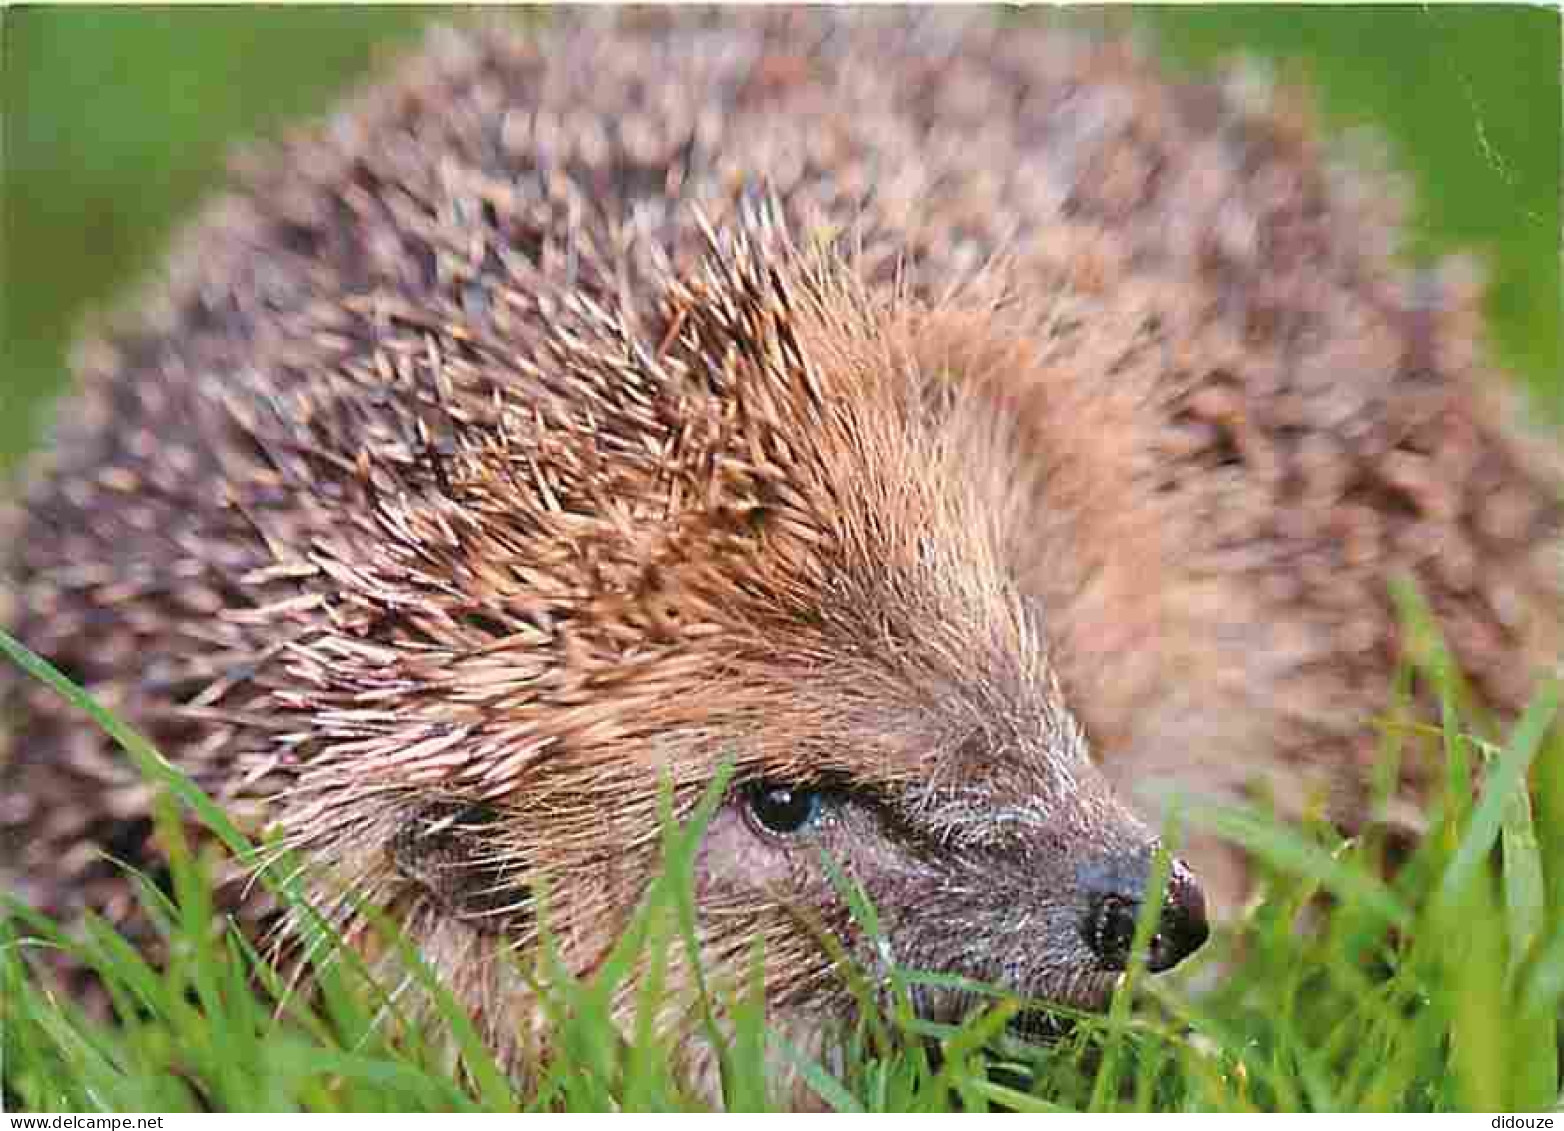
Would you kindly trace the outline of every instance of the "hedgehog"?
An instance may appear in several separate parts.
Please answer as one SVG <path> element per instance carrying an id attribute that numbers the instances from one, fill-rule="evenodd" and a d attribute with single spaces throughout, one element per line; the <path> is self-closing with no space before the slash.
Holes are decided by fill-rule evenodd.
<path id="1" fill-rule="evenodd" d="M 1232 798 L 1263 787 L 1291 814 L 1320 805 L 1347 828 L 1368 820 L 1376 721 L 1405 648 L 1389 582 L 1412 578 L 1484 706 L 1512 716 L 1564 649 L 1559 462 L 1517 427 L 1482 354 L 1477 282 L 1457 266 L 1413 272 L 1396 261 L 1403 195 L 1388 172 L 1339 159 L 1298 100 L 1229 82 L 1169 80 L 1133 45 L 965 13 L 779 11 L 564 16 L 536 35 L 488 22 L 432 31 L 422 50 L 327 120 L 247 157 L 234 187 L 184 232 L 158 289 L 81 350 L 76 391 L 4 520 L 9 629 L 135 726 L 210 793 L 301 856 L 308 892 L 347 941 L 370 947 L 363 903 L 386 909 L 521 1079 L 541 1026 L 537 990 L 515 961 L 539 947 L 541 890 L 562 961 L 589 972 L 633 914 L 660 860 L 659 797 L 687 816 L 714 781 L 725 782 L 693 863 L 706 974 L 737 982 L 760 947 L 769 1024 L 806 1052 L 855 1013 L 841 961 L 952 973 L 1054 1005 L 1100 1008 L 1128 965 L 1138 908 L 1158 901 L 1147 965 L 1161 972 L 1197 950 L 1243 886 L 1231 854 L 1198 838 L 1161 866 L 1164 785 Z M 152 789 L 105 736 L 40 686 L 6 672 L 3 708 L 15 740 L 0 765 L 5 883 L 56 917 L 94 911 L 147 938 L 119 860 L 155 870 Z M 718 1090 L 715 1053 L 684 1033 L 680 1062 L 697 1088 Z M 971 1004 L 961 993 L 919 988 L 917 1009 L 947 1020 Z M 831 860 L 878 909 L 876 937 L 853 915 Z M 1404 765 L 1397 794 L 1415 814 L 1426 770 Z"/>

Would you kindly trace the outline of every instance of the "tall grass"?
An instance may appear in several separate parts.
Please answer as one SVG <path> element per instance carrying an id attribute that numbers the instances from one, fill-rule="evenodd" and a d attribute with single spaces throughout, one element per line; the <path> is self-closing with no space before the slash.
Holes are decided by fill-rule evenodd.
<path id="1" fill-rule="evenodd" d="M 1502 744 L 1473 738 L 1448 661 L 1432 646 L 1419 676 L 1441 690 L 1443 725 L 1387 722 L 1387 755 L 1436 757 L 1449 769 L 1426 836 L 1387 879 L 1378 837 L 1344 841 L 1325 825 L 1288 826 L 1255 809 L 1218 809 L 1191 815 L 1249 848 L 1263 882 L 1256 900 L 1173 978 L 1147 979 L 1134 970 L 1106 1016 L 1079 1019 L 1069 1035 L 1039 1046 L 1013 1036 L 1006 1024 L 1022 1003 L 989 997 L 959 1026 L 919 1021 L 897 993 L 883 1010 L 865 994 L 866 1016 L 826 1068 L 774 1038 L 757 995 L 722 1004 L 726 1023 L 702 1031 L 722 1047 L 724 1104 L 763 1110 L 781 1102 L 767 1066 L 792 1062 L 823 1105 L 846 1110 L 1343 1110 L 1430 1111 L 1551 1109 L 1560 1106 L 1561 1023 L 1564 1019 L 1564 753 L 1557 687 L 1545 688 Z M 101 920 L 69 933 L 12 900 L 0 922 L 0 1063 L 7 1106 L 38 1111 L 234 1110 L 391 1111 L 682 1109 L 702 1106 L 682 1089 L 650 1021 L 664 962 L 694 935 L 688 868 L 701 823 L 666 828 L 666 872 L 612 958 L 585 981 L 540 958 L 559 1055 L 523 1095 L 490 1059 L 469 1020 L 411 953 L 407 960 L 435 993 L 439 1036 L 399 1010 L 350 953 L 319 952 L 303 994 L 234 926 L 214 922 L 212 879 L 219 851 L 254 863 L 258 851 L 191 782 L 40 659 L 0 634 L 0 649 L 94 717 L 165 790 L 158 817 L 169 852 L 172 894 L 141 882 L 141 897 L 166 945 L 167 960 L 156 966 Z M 39 959 L 58 946 L 96 973 L 114 1006 L 115 1020 L 96 1020 L 50 982 Z M 616 989 L 639 968 L 641 1018 L 623 1032 L 608 1020 Z M 211 849 L 194 850 L 181 834 L 180 806 L 216 835 Z M 274 869 L 264 873 L 285 905 L 299 897 Z M 891 982 L 901 988 L 938 976 L 894 969 Z M 1483 786 L 1474 798 L 1467 783 L 1476 766 Z M 872 927 L 873 909 L 859 900 L 854 909 Z"/>

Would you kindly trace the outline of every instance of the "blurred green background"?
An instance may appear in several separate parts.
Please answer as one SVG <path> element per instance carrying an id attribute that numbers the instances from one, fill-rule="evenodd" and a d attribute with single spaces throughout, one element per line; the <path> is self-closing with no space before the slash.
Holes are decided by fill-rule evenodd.
<path id="1" fill-rule="evenodd" d="M 172 226 L 221 180 L 227 146 L 328 106 L 332 94 L 413 38 L 432 10 L 406 7 L 71 8 L 21 7 L 0 11 L 3 59 L 3 269 L 0 286 L 0 468 L 38 437 L 48 399 L 64 383 L 66 350 L 83 313 L 112 299 L 154 264 Z M 1313 8 L 1288 5 L 1160 8 L 1084 17 L 1138 22 L 1151 30 L 1177 65 L 1201 67 L 1238 50 L 1273 61 L 1280 76 L 1310 83 L 1334 129 L 1373 124 L 1389 139 L 1398 164 L 1415 175 L 1420 193 L 1408 250 L 1419 258 L 1463 247 L 1488 257 L 1491 326 L 1498 357 L 1527 379 L 1540 413 L 1564 423 L 1564 371 L 1560 347 L 1560 16 L 1542 7 L 1474 6 Z"/>

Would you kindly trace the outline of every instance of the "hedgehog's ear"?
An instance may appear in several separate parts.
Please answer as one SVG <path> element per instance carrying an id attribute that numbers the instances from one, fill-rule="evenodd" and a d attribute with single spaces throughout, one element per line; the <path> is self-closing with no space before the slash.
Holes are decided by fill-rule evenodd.
<path id="1" fill-rule="evenodd" d="M 495 836 L 501 815 L 491 806 L 454 799 L 442 799 L 416 807 L 390 841 L 387 850 L 396 869 L 403 876 L 419 885 L 445 912 L 485 929 L 497 931 L 514 927 L 532 915 L 528 863 Z"/>

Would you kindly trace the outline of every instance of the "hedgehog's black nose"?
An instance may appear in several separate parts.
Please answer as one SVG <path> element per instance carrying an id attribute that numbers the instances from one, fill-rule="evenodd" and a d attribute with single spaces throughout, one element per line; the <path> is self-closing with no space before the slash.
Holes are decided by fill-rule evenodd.
<path id="1" fill-rule="evenodd" d="M 1082 869 L 1080 878 L 1088 897 L 1088 912 L 1081 929 L 1086 942 L 1105 968 L 1118 971 L 1127 967 L 1150 864 L 1144 861 L 1133 868 L 1106 868 L 1098 866 Z M 1210 935 L 1203 892 L 1189 868 L 1176 859 L 1171 865 L 1164 902 L 1147 955 L 1147 968 L 1154 973 L 1167 970 L 1200 948 Z"/>

